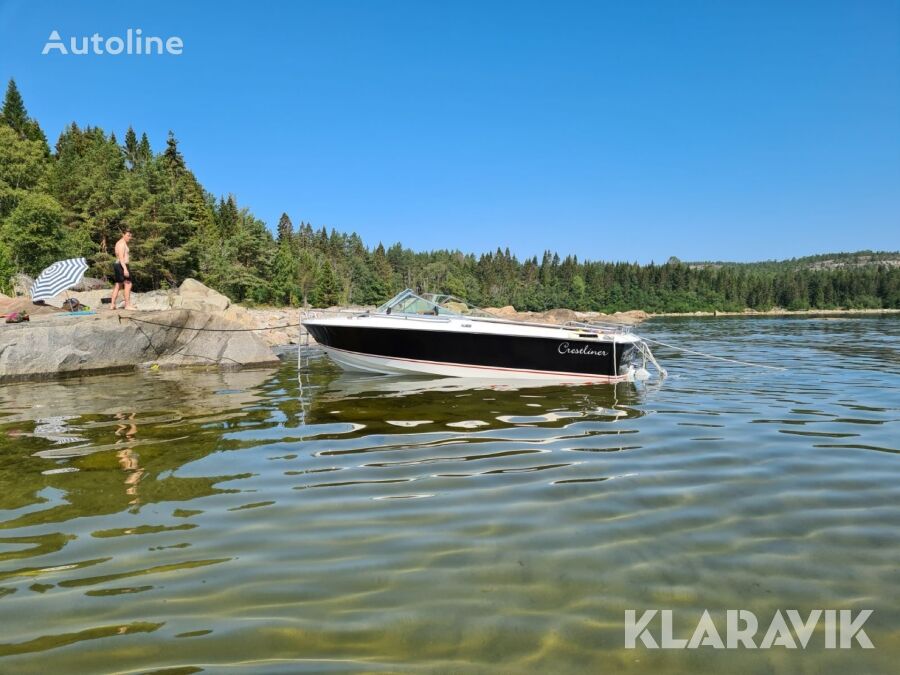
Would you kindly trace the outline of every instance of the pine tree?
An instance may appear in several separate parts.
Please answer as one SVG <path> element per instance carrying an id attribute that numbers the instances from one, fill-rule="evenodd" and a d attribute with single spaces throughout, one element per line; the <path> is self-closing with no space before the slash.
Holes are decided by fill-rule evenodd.
<path id="1" fill-rule="evenodd" d="M 177 171 L 186 169 L 183 156 L 178 147 L 178 142 L 173 133 L 170 129 L 168 133 L 166 150 L 163 155 L 170 169 Z"/>
<path id="2" fill-rule="evenodd" d="M 297 241 L 299 248 L 303 249 L 306 248 L 310 248 L 313 244 L 313 230 L 309 223 L 301 223 L 297 232 Z"/>
<path id="3" fill-rule="evenodd" d="M 293 225 L 287 213 L 283 212 L 279 220 L 277 227 L 277 240 L 280 245 L 284 241 L 291 242 L 294 236 Z"/>
<path id="4" fill-rule="evenodd" d="M 319 268 L 314 291 L 314 304 L 319 307 L 330 307 L 340 304 L 342 299 L 342 290 L 340 282 L 330 261 L 325 261 Z"/>
<path id="5" fill-rule="evenodd" d="M 141 163 L 148 161 L 153 157 L 152 147 L 151 146 L 146 131 L 142 135 L 140 143 L 138 147 L 138 156 Z"/>
<path id="6" fill-rule="evenodd" d="M 318 274 L 318 270 L 319 264 L 317 259 L 309 249 L 301 249 L 297 259 L 297 276 L 296 281 L 302 300 L 302 305 L 304 308 L 309 307 L 309 299 L 314 290 Z"/>
<path id="7" fill-rule="evenodd" d="M 125 136 L 125 142 L 123 148 L 126 161 L 130 169 L 134 169 L 136 165 L 140 163 L 139 147 L 136 134 L 131 126 L 129 126 Z"/>
<path id="8" fill-rule="evenodd" d="M 23 100 L 14 79 L 10 78 L 8 84 L 2 108 L 2 122 L 15 130 L 23 138 L 25 138 L 26 127 L 29 119 Z"/>
<path id="9" fill-rule="evenodd" d="M 49 158 L 50 150 L 46 136 L 36 120 L 29 117 L 20 93 L 15 83 L 14 79 L 10 79 L 0 117 L 0 123 L 5 124 L 16 131 L 20 138 L 39 143 L 44 156 Z"/>
<path id="10" fill-rule="evenodd" d="M 46 183 L 50 192 L 63 208 L 65 229 L 78 243 L 77 255 L 86 256 L 95 274 L 109 274 L 113 262 L 112 249 L 114 242 L 119 238 L 124 221 L 133 200 L 126 189 L 131 185 L 124 180 L 126 173 L 123 154 L 113 135 L 108 138 L 100 128 L 79 129 L 73 124 L 61 135 L 57 145 L 56 161 L 52 162 L 47 173 Z"/>
<path id="11" fill-rule="evenodd" d="M 216 212 L 216 223 L 222 237 L 227 239 L 234 236 L 237 231 L 239 216 L 236 201 L 233 195 L 229 195 L 227 200 L 220 198 L 219 206 Z"/>
<path id="12" fill-rule="evenodd" d="M 272 266 L 272 288 L 273 300 L 280 304 L 293 304 L 300 299 L 301 293 L 298 283 L 299 271 L 299 262 L 294 250 L 292 238 L 288 237 L 280 237 L 278 243 Z"/>

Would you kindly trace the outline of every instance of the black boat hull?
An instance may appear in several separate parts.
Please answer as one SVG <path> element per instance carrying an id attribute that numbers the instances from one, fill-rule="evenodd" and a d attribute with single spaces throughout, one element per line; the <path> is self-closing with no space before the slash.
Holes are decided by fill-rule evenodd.
<path id="1" fill-rule="evenodd" d="M 305 326 L 316 341 L 328 350 L 341 365 L 379 372 L 412 371 L 476 376 L 497 374 L 524 377 L 530 376 L 569 377 L 602 381 L 627 379 L 629 375 L 628 365 L 633 355 L 634 343 L 598 339 L 582 340 L 487 333 L 339 325 L 305 321 Z"/>

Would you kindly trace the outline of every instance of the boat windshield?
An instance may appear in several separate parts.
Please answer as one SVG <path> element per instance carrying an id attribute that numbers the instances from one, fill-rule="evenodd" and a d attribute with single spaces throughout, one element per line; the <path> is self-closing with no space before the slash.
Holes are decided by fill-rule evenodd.
<path id="1" fill-rule="evenodd" d="M 455 316 L 478 315 L 482 313 L 454 296 L 449 295 L 429 294 L 419 295 L 407 288 L 376 309 L 376 313 L 385 314 L 396 314 L 426 316 Z"/>

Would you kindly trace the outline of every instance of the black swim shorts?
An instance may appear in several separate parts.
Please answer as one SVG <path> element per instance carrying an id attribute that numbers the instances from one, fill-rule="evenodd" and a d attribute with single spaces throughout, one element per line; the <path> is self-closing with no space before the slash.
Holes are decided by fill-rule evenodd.
<path id="1" fill-rule="evenodd" d="M 126 276 L 122 265 L 120 262 L 116 261 L 114 264 L 114 278 L 116 283 L 123 284 L 126 282 L 131 282 L 130 275 Z"/>

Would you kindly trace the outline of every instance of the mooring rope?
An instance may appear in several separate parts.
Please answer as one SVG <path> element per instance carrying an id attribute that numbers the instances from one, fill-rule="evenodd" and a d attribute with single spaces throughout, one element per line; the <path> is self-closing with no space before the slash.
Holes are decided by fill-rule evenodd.
<path id="1" fill-rule="evenodd" d="M 223 328 L 191 327 L 145 320 L 128 315 L 116 314 L 119 324 L 124 320 L 167 328 L 172 328 L 182 330 L 209 332 L 250 332 L 300 327 L 302 323 L 294 323 L 275 326 L 271 326 L 252 328 Z M 40 323 L 32 323 L 29 318 L 21 322 L 15 322 L 8 325 L 20 328 L 29 328 L 38 329 L 48 327 L 48 324 Z M 52 314 L 51 316 L 62 316 L 60 315 Z"/>
<path id="2" fill-rule="evenodd" d="M 750 367 L 756 367 L 784 371 L 789 370 L 784 367 L 774 366 L 757 363 L 752 363 L 718 356 L 665 343 L 661 341 L 641 336 L 642 340 L 679 351 L 712 359 Z"/>
<path id="3" fill-rule="evenodd" d="M 218 328 L 198 327 L 198 328 L 148 321 L 144 319 L 139 319 L 132 316 L 124 315 L 118 315 L 119 323 L 124 319 L 139 323 L 158 326 L 168 328 L 174 328 L 182 330 L 186 330 L 212 332 L 251 332 L 269 330 L 274 330 L 297 327 L 301 326 L 301 323 L 295 323 L 276 326 L 272 326 L 253 328 Z"/>

